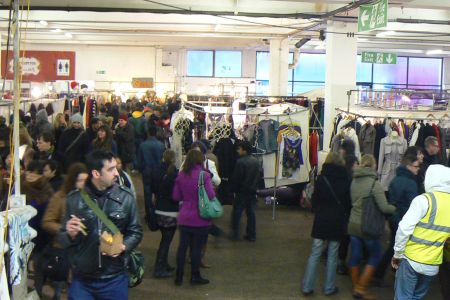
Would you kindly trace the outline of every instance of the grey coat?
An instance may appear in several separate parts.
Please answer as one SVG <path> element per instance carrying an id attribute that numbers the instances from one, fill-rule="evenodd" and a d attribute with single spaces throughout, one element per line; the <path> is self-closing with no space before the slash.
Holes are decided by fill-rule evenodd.
<path id="1" fill-rule="evenodd" d="M 375 140 L 376 134 L 376 130 L 374 126 L 372 124 L 366 123 L 361 129 L 361 130 L 358 136 L 361 150 L 362 155 L 363 154 L 369 154 L 373 155 L 374 153 Z"/>

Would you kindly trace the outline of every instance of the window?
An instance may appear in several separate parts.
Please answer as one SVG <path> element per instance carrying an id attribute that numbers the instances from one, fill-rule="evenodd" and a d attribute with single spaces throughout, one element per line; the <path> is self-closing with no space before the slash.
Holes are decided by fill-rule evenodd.
<path id="1" fill-rule="evenodd" d="M 256 80 L 269 80 L 270 64 L 270 56 L 269 52 L 264 52 L 258 51 L 256 57 Z"/>
<path id="2" fill-rule="evenodd" d="M 213 61 L 214 51 L 187 51 L 187 76 L 209 77 L 213 77 Z"/>
<path id="3" fill-rule="evenodd" d="M 215 51 L 215 77 L 241 77 L 242 53 L 241 51 Z"/>
<path id="4" fill-rule="evenodd" d="M 357 55 L 357 70 L 356 81 L 359 83 L 367 83 L 367 82 L 371 83 L 372 81 L 372 70 L 373 64 L 371 63 L 362 63 L 361 60 L 361 55 Z"/>
<path id="5" fill-rule="evenodd" d="M 210 50 L 206 51 L 200 50 L 189 50 L 187 53 L 187 75 L 194 77 L 242 77 L 242 51 L 214 51 Z"/>
<path id="6" fill-rule="evenodd" d="M 441 86 L 441 77 L 442 59 L 438 58 L 427 58 L 409 57 L 408 78 L 408 85 L 420 85 L 425 86 L 430 85 L 434 85 Z"/>
<path id="7" fill-rule="evenodd" d="M 297 66 L 294 71 L 294 81 L 325 82 L 326 64 L 326 58 L 324 54 L 319 54 L 301 53 L 299 58 L 299 62 Z"/>
<path id="8" fill-rule="evenodd" d="M 373 82 L 379 84 L 407 84 L 407 57 L 397 57 L 397 64 L 374 64 L 373 69 Z"/>

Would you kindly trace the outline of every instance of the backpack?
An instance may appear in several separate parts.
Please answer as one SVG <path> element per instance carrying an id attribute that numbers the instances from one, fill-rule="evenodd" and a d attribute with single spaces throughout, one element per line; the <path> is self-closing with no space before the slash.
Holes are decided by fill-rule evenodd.
<path id="1" fill-rule="evenodd" d="M 381 237 L 384 231 L 385 219 L 384 215 L 379 208 L 375 201 L 373 194 L 373 190 L 376 180 L 374 181 L 368 195 L 363 198 L 363 203 L 361 221 L 361 230 L 363 234 L 368 236 L 374 239 Z"/>
<path id="2" fill-rule="evenodd" d="M 138 285 L 142 282 L 144 273 L 144 257 L 143 255 L 140 251 L 134 250 L 129 253 L 127 268 L 129 280 L 128 281 L 128 287 L 132 288 Z"/>

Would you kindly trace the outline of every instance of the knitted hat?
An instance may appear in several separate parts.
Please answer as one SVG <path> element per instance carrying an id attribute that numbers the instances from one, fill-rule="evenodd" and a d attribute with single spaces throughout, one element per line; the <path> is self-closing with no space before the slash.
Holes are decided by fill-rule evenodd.
<path id="1" fill-rule="evenodd" d="M 119 117 L 119 121 L 120 120 L 128 121 L 128 115 L 125 113 L 121 113 Z"/>
<path id="2" fill-rule="evenodd" d="M 75 113 L 77 114 L 72 115 L 71 120 L 72 123 L 77 123 L 75 122 L 82 123 L 83 121 L 83 119 L 80 113 Z"/>

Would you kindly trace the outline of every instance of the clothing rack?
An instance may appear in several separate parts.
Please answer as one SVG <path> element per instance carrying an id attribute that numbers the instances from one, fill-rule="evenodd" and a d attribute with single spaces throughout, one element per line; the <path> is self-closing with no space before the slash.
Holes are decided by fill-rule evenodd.
<path id="1" fill-rule="evenodd" d="M 308 108 L 303 107 L 292 111 L 288 108 L 288 111 L 286 113 L 278 114 L 269 114 L 267 109 L 261 113 L 232 113 L 229 115 L 244 116 L 259 116 L 276 117 L 276 121 L 279 123 L 281 117 L 288 117 L 294 114 L 300 113 L 301 112 L 310 111 L 311 107 L 310 105 Z M 278 203 L 277 200 L 278 176 L 276 173 L 274 177 L 264 177 L 264 179 L 274 179 L 274 184 L 273 188 L 274 190 L 272 198 L 271 196 L 272 208 L 272 220 L 276 220 L 276 207 Z M 199 105 L 190 101 L 185 103 L 183 100 L 181 104 L 184 109 L 208 114 L 219 115 L 226 115 L 223 113 L 212 113 L 204 111 L 204 106 Z M 280 156 L 279 155 L 279 148 L 275 153 L 275 162 L 278 166 Z M 307 145 L 307 149 L 309 152 L 309 145 Z M 276 105 L 275 103 L 270 105 Z M 308 174 L 309 172 L 312 170 L 308 170 Z"/>
<path id="2" fill-rule="evenodd" d="M 435 113 L 441 113 L 443 112 L 448 113 L 445 111 L 422 111 L 424 112 L 428 112 L 430 116 L 423 118 L 425 117 L 413 117 L 405 116 L 407 117 L 399 116 L 390 116 L 392 115 L 386 116 L 382 116 L 362 115 L 362 114 L 349 111 L 338 108 L 334 109 L 339 112 L 344 113 L 365 119 L 366 118 L 379 118 L 377 119 L 385 118 L 396 119 L 411 120 L 415 121 L 413 120 L 420 121 L 418 120 L 430 121 L 434 120 L 438 121 L 443 119 L 443 115 L 439 118 L 438 118 L 432 115 Z M 396 110 L 399 111 L 401 110 Z M 406 111 L 401 111 L 404 112 Z"/>

